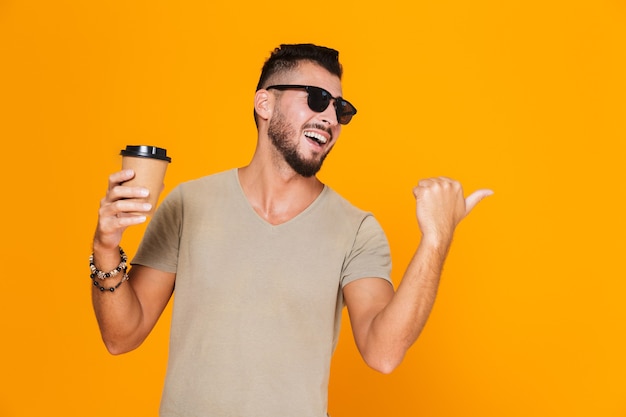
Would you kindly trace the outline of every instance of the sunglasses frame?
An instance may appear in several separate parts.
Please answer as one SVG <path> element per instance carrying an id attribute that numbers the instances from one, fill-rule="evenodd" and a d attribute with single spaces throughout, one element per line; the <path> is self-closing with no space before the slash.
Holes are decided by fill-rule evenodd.
<path id="1" fill-rule="evenodd" d="M 320 87 L 304 85 L 288 85 L 274 85 L 266 87 L 265 90 L 275 89 L 281 91 L 292 89 L 302 89 L 306 91 L 308 95 L 307 100 L 307 104 L 311 110 L 320 113 L 326 110 L 332 99 L 338 122 L 343 125 L 347 125 L 351 120 L 352 117 L 357 113 L 357 109 L 348 101 L 341 97 L 334 97 L 326 90 Z M 313 102 L 311 91 L 319 92 L 319 96 L 322 102 L 319 103 Z M 327 104 L 322 108 L 316 104 L 322 105 L 327 96 Z"/>

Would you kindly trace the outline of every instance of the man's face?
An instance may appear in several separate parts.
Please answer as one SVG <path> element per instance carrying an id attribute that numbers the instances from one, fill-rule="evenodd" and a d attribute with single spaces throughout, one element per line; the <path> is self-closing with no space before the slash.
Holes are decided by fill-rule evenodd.
<path id="1" fill-rule="evenodd" d="M 282 90 L 277 96 L 272 116 L 269 122 L 268 135 L 273 145 L 283 158 L 296 173 L 305 177 L 310 177 L 316 174 L 322 166 L 324 160 L 334 145 L 341 130 L 341 126 L 337 120 L 334 107 L 332 102 L 324 111 L 317 113 L 309 108 L 307 102 L 308 94 L 304 89 Z M 296 70 L 288 74 L 281 80 L 281 84 L 298 85 L 309 85 L 324 88 L 336 97 L 341 95 L 341 84 L 339 78 L 333 75 L 318 65 L 311 63 L 300 63 Z"/>

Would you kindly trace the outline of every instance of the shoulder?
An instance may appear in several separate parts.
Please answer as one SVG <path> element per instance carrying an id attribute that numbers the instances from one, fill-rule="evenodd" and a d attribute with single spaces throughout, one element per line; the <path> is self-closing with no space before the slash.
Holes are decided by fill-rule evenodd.
<path id="1" fill-rule="evenodd" d="M 169 212 L 173 216 L 180 216 L 183 212 L 187 212 L 194 207 L 199 207 L 211 201 L 224 201 L 223 197 L 226 193 L 230 193 L 237 187 L 236 174 L 235 170 L 229 170 L 180 183 L 171 190 L 160 205 L 158 211 Z M 214 198 L 206 198 L 210 196 Z"/>
<path id="2" fill-rule="evenodd" d="M 372 215 L 371 213 L 361 209 L 352 204 L 352 203 L 328 186 L 326 184 L 324 191 L 324 200 L 329 209 L 334 210 L 346 216 L 357 218 L 364 218 Z"/>
<path id="3" fill-rule="evenodd" d="M 323 199 L 323 212 L 324 218 L 331 223 L 336 230 L 352 235 L 357 234 L 362 235 L 369 235 L 371 234 L 384 236 L 385 234 L 380 224 L 372 212 L 364 210 L 358 207 L 326 185 L 324 192 Z"/>
<path id="4" fill-rule="evenodd" d="M 171 194 L 184 201 L 190 199 L 194 199 L 200 197 L 205 196 L 209 193 L 213 195 L 229 190 L 236 189 L 237 185 L 236 172 L 235 168 L 230 170 L 224 171 L 195 179 L 189 180 L 179 184 L 172 190 Z"/>

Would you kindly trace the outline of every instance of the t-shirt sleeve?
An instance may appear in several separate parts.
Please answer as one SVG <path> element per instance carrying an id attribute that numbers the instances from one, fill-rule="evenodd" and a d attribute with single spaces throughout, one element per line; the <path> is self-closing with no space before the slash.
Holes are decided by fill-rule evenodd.
<path id="1" fill-rule="evenodd" d="M 147 266 L 161 271 L 175 273 L 177 271 L 183 210 L 181 192 L 181 188 L 177 187 L 165 198 L 148 225 L 145 233 L 135 256 L 130 264 Z"/>
<path id="2" fill-rule="evenodd" d="M 391 282 L 391 259 L 389 245 L 385 234 L 382 228 L 376 219 L 370 213 L 364 217 L 356 234 L 353 246 L 346 259 L 344 265 L 341 283 L 342 287 L 355 280 L 363 278 L 381 278 Z"/>

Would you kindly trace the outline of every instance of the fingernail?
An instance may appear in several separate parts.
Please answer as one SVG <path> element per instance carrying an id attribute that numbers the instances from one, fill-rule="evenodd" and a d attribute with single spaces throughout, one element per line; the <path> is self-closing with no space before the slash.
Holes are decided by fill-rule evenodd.
<path id="1" fill-rule="evenodd" d="M 153 206 L 149 203 L 144 203 L 143 205 L 143 209 L 147 211 L 151 209 L 152 207 Z"/>
<path id="2" fill-rule="evenodd" d="M 149 195 L 149 190 L 147 189 L 141 189 L 140 193 L 141 195 L 141 196 L 145 197 Z"/>

